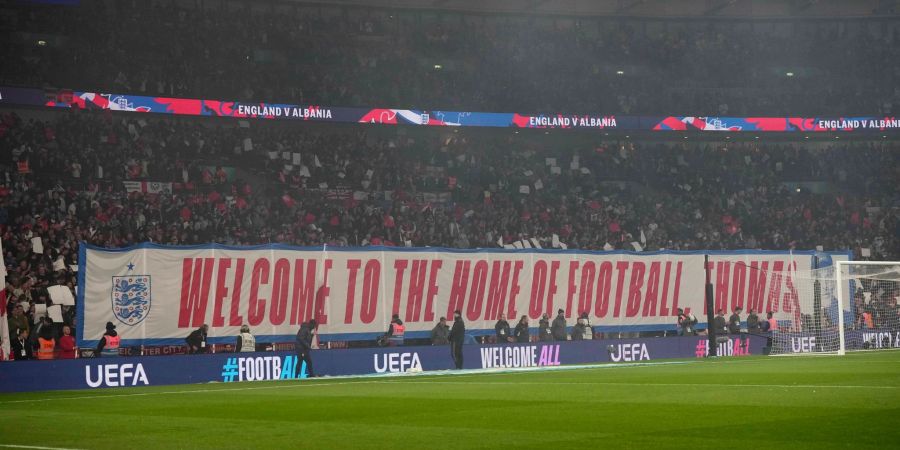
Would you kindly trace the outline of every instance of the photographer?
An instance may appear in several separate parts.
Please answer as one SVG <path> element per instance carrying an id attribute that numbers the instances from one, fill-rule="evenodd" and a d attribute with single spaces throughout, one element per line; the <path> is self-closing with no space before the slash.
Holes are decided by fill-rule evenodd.
<path id="1" fill-rule="evenodd" d="M 203 325 L 189 334 L 185 340 L 188 346 L 188 354 L 204 354 L 208 352 L 207 343 L 207 333 L 209 328 L 207 324 L 203 324 Z M 112 323 L 107 323 L 108 328 Z"/>
<path id="2" fill-rule="evenodd" d="M 255 338 L 250 332 L 249 326 L 245 324 L 240 328 L 240 333 L 237 337 L 236 346 L 236 352 L 256 352 L 256 343 Z"/>
<path id="3" fill-rule="evenodd" d="M 740 318 L 740 314 L 742 311 L 742 307 L 737 307 L 732 314 L 729 319 L 728 326 L 728 332 L 731 334 L 739 334 L 741 330 L 740 329 L 741 322 Z"/>
<path id="4" fill-rule="evenodd" d="M 509 324 L 506 319 L 505 314 L 501 313 L 498 320 L 495 325 L 496 344 L 505 343 L 512 341 Z"/>
<path id="5" fill-rule="evenodd" d="M 433 346 L 444 345 L 449 345 L 449 339 L 450 327 L 447 325 L 445 317 L 440 317 L 439 322 L 431 331 L 431 343 Z"/>
<path id="6" fill-rule="evenodd" d="M 516 339 L 516 342 L 521 343 L 525 343 L 530 342 L 530 338 L 529 321 L 527 315 L 522 315 L 517 325 L 514 330 L 514 334 Z"/>
<path id="7" fill-rule="evenodd" d="M 695 332 L 694 327 L 698 322 L 695 316 L 691 313 L 685 313 L 682 308 L 678 308 L 678 316 L 677 321 L 678 333 L 680 336 L 691 335 L 696 335 L 696 330 Z"/>
<path id="8" fill-rule="evenodd" d="M 553 342 L 553 337 L 551 331 L 549 318 L 548 314 L 544 313 L 539 321 L 539 340 L 542 342 Z"/>

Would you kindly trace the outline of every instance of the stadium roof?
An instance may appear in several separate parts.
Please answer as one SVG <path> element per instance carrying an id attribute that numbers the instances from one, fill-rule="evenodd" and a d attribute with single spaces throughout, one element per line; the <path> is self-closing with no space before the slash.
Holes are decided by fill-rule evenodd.
<path id="1" fill-rule="evenodd" d="M 298 2 L 335 6 L 348 5 L 389 8 L 458 11 L 494 13 L 601 16 L 663 17 L 698 18 L 712 17 L 735 18 L 825 18 L 848 17 L 875 17 L 896 16 L 900 9 L 898 0 L 669 0 L 425 0 L 334 0 L 322 1 L 292 0 Z"/>

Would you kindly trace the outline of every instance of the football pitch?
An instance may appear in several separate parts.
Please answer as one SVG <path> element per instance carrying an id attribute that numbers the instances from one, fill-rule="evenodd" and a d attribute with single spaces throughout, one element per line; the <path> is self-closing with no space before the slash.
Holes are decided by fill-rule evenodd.
<path id="1" fill-rule="evenodd" d="M 576 448 L 900 448 L 900 351 L 853 353 L 843 357 L 745 357 L 623 365 L 602 365 L 565 370 L 445 373 L 391 376 L 129 388 L 0 395 L 0 448 L 120 449 L 179 448 L 239 449 L 256 448 L 352 449 L 397 448 L 571 449 Z"/>

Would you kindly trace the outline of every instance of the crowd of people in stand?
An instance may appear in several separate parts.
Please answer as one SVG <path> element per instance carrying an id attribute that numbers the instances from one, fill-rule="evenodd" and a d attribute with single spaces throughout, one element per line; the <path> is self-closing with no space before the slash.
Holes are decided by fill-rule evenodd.
<path id="1" fill-rule="evenodd" d="M 29 339 L 40 349 L 41 334 L 51 335 L 62 352 L 75 324 L 74 307 L 62 306 L 63 322 L 45 324 L 39 312 L 53 303 L 46 288 L 57 284 L 76 289 L 77 245 L 82 241 L 105 247 L 121 247 L 147 241 L 176 245 L 215 242 L 236 245 L 276 242 L 302 246 L 428 246 L 458 248 L 495 248 L 522 241 L 592 250 L 813 249 L 851 249 L 858 259 L 865 250 L 874 259 L 896 260 L 900 255 L 898 220 L 898 154 L 891 141 L 829 142 L 653 142 L 580 133 L 426 130 L 404 128 L 304 126 L 281 123 L 177 118 L 85 111 L 46 112 L 3 110 L 0 114 L 0 233 L 8 276 L 6 291 L 12 340 Z"/>
<path id="2" fill-rule="evenodd" d="M 23 2 L 4 5 L 0 30 L 9 36 L 0 52 L 4 64 L 0 84 L 55 87 L 89 91 L 250 101 L 267 101 L 339 106 L 402 107 L 434 110 L 544 112 L 664 115 L 744 115 L 807 116 L 894 115 L 900 98 L 900 87 L 894 81 L 900 72 L 898 34 L 891 22 L 861 19 L 803 20 L 669 20 L 611 17 L 546 17 L 374 9 L 361 6 L 331 7 L 320 3 L 232 2 L 179 3 L 168 0 L 120 2 L 81 0 L 77 6 L 45 5 Z"/>

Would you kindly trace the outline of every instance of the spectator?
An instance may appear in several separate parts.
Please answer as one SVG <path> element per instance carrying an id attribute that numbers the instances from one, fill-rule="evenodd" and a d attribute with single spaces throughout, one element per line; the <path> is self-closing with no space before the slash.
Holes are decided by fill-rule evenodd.
<path id="1" fill-rule="evenodd" d="M 59 359 L 75 359 L 77 349 L 75 340 L 69 325 L 64 325 L 62 329 L 63 333 L 59 341 Z"/>
<path id="2" fill-rule="evenodd" d="M 443 346 L 449 344 L 449 337 L 450 329 L 449 325 L 447 325 L 445 317 L 440 317 L 439 322 L 431 331 L 431 344 L 434 346 Z"/>
<path id="3" fill-rule="evenodd" d="M 29 334 L 28 329 L 19 329 L 17 337 L 11 342 L 11 351 L 15 360 L 28 360 L 33 359 L 33 352 L 32 347 L 28 339 Z"/>
<path id="4" fill-rule="evenodd" d="M 514 334 L 516 342 L 521 343 L 525 343 L 530 342 L 530 338 L 529 323 L 527 315 L 522 315 L 514 330 Z"/>
<path id="5" fill-rule="evenodd" d="M 566 321 L 563 309 L 559 309 L 556 317 L 552 323 L 551 330 L 554 340 L 559 341 L 563 341 L 567 340 Z"/>
<path id="6" fill-rule="evenodd" d="M 21 330 L 30 331 L 31 326 L 27 317 L 24 312 L 24 309 L 21 304 L 16 306 L 8 320 L 9 329 L 12 336 L 18 335 Z"/>

